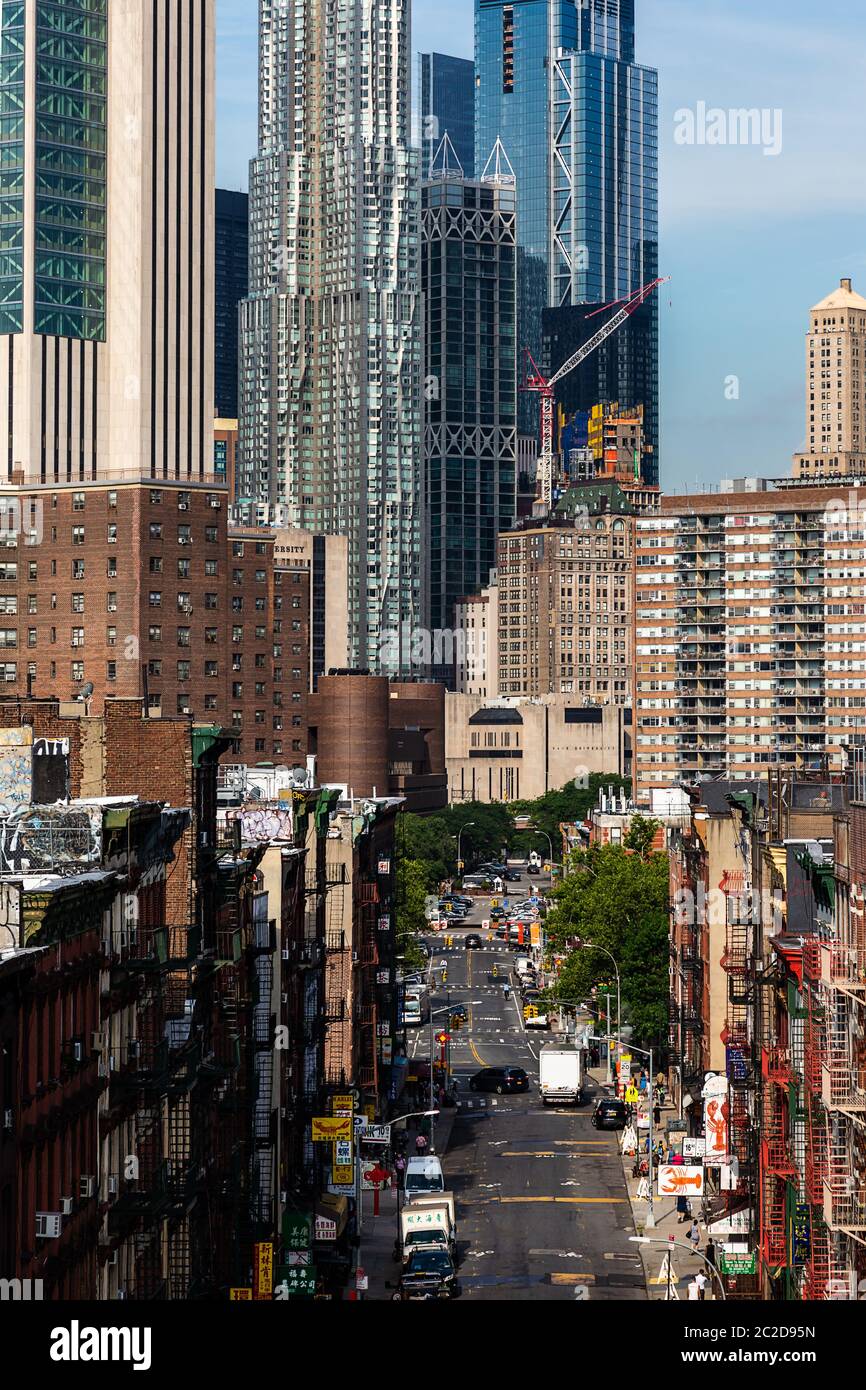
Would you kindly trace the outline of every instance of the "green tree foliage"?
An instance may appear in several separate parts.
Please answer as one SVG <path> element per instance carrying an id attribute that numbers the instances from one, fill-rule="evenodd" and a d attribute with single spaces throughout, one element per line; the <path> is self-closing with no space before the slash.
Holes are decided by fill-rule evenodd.
<path id="1" fill-rule="evenodd" d="M 423 864 L 427 894 L 437 892 L 441 882 L 455 873 L 457 844 L 456 835 L 452 835 L 446 814 L 429 817 L 411 814 L 403 814 L 399 817 L 397 829 L 398 860 L 403 858 Z"/>
<path id="2" fill-rule="evenodd" d="M 621 975 L 623 1022 L 633 1025 L 636 1041 L 657 1044 L 667 1035 L 668 979 L 669 867 L 666 853 L 629 853 L 619 845 L 596 845 L 572 855 L 569 874 L 553 891 L 554 906 L 546 920 L 548 939 L 555 950 L 567 953 L 556 991 L 562 999 L 586 999 L 592 987 L 609 982 L 615 996 L 615 975 L 607 955 L 582 948 L 569 949 L 575 937 L 607 948 L 617 962 Z"/>
<path id="3" fill-rule="evenodd" d="M 416 938 L 426 930 L 425 904 L 428 895 L 427 880 L 427 865 L 421 861 L 398 856 L 396 868 L 397 909 L 396 913 L 397 945 L 398 951 L 404 958 L 406 967 L 412 970 L 424 968 L 427 962 L 418 946 Z"/>
<path id="4" fill-rule="evenodd" d="M 593 774 L 588 777 L 586 786 L 579 786 L 572 782 L 560 790 L 550 792 L 534 801 L 520 801 L 512 804 L 509 809 L 513 816 L 528 815 L 536 827 L 550 836 L 553 842 L 555 858 L 559 858 L 561 845 L 560 824 L 583 821 L 597 804 L 600 791 L 612 786 L 617 792 L 630 790 L 630 781 L 615 775 Z M 533 848 L 542 854 L 541 836 L 528 832 L 512 832 L 510 847 L 516 856 L 526 856 Z"/>
<path id="5" fill-rule="evenodd" d="M 645 859 L 652 853 L 652 846 L 656 835 L 662 824 L 658 820 L 635 815 L 631 821 L 627 832 L 623 839 L 623 846 Z"/>

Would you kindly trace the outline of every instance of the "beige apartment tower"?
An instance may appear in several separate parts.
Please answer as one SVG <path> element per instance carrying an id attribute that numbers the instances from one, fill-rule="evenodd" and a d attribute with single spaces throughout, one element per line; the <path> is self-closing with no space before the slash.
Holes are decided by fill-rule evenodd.
<path id="1" fill-rule="evenodd" d="M 854 291 L 851 278 L 842 278 L 840 287 L 812 308 L 806 346 L 806 450 L 794 456 L 794 476 L 805 481 L 824 481 L 839 477 L 866 477 L 866 298 Z"/>
<path id="2" fill-rule="evenodd" d="M 60 0 L 47 7 L 31 3 L 2 6 L 3 75 L 0 85 L 7 117 L 0 128 L 0 183 L 5 211 L 0 266 L 0 434 L 5 452 L 0 464 L 6 485 L 58 487 L 126 479 L 200 480 L 213 469 L 213 370 L 214 0 Z"/>

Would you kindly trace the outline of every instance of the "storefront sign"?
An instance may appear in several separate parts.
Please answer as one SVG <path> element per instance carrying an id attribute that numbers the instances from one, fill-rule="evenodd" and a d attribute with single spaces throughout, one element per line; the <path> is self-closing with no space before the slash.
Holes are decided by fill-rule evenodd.
<path id="1" fill-rule="evenodd" d="M 702 1092 L 704 1106 L 705 1162 L 711 1166 L 718 1166 L 727 1159 L 729 1138 L 728 1131 L 729 1106 L 727 1076 L 708 1073 Z"/>
<path id="2" fill-rule="evenodd" d="M 658 1172 L 658 1196 L 669 1196 L 700 1197 L 704 1190 L 704 1168 L 699 1166 L 680 1165 L 660 1165 Z"/>
<path id="3" fill-rule="evenodd" d="M 255 1243 L 253 1249 L 253 1291 L 255 1299 L 271 1298 L 273 1290 L 273 1244 L 269 1242 Z"/>
<path id="4" fill-rule="evenodd" d="M 704 1158 L 706 1147 L 706 1140 L 702 1137 L 684 1137 L 682 1143 L 682 1156 L 688 1158 Z"/>
<path id="5" fill-rule="evenodd" d="M 311 1217 L 309 1213 L 301 1213 L 288 1211 L 283 1214 L 282 1231 L 284 1247 L 288 1250 L 300 1250 L 309 1248 L 311 1241 Z"/>
<path id="6" fill-rule="evenodd" d="M 253 1295 L 252 1287 L 236 1287 L 230 1289 L 230 1301 L 252 1301 Z"/>
<path id="7" fill-rule="evenodd" d="M 326 1217 L 317 1214 L 315 1219 L 314 1238 L 316 1242 L 332 1242 L 337 1240 L 337 1222 Z"/>
<path id="8" fill-rule="evenodd" d="M 338 1139 L 351 1139 L 353 1128 L 351 1115 L 347 1116 L 325 1116 L 312 1118 L 312 1142 L 332 1142 Z"/>
<path id="9" fill-rule="evenodd" d="M 390 1125 L 386 1124 L 384 1125 L 366 1126 L 359 1132 L 359 1141 L 372 1144 L 382 1144 L 386 1145 L 390 1143 L 391 1129 Z"/>
<path id="10" fill-rule="evenodd" d="M 275 1292 L 275 1298 L 280 1300 L 296 1296 L 311 1296 L 315 1294 L 316 1288 L 316 1271 L 313 1265 L 291 1267 L 281 1266 L 279 1271 L 280 1279 Z"/>
<path id="11" fill-rule="evenodd" d="M 756 1253 L 733 1254 L 722 1251 L 720 1258 L 721 1272 L 726 1275 L 755 1275 L 757 1267 L 757 1260 Z"/>

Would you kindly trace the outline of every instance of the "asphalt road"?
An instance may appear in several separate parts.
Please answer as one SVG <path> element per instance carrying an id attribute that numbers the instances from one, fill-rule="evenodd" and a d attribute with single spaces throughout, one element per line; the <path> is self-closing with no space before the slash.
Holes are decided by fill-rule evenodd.
<path id="1" fill-rule="evenodd" d="M 538 1094 L 538 1052 L 551 1034 L 524 1031 L 519 995 L 504 1000 L 501 981 L 508 977 L 515 952 L 498 939 L 466 952 L 463 938 L 486 914 L 486 900 L 454 932 L 454 946 L 445 948 L 443 933 L 430 938 L 436 975 L 441 976 L 440 961 L 447 960 L 447 985 L 436 989 L 431 1000 L 434 1012 L 456 1002 L 468 1005 L 469 1021 L 451 1039 L 452 1070 L 459 1083 L 460 1108 L 444 1163 L 448 1185 L 456 1193 L 461 1281 L 465 1299 L 487 1301 L 542 1299 L 578 1301 L 646 1299 L 640 1258 L 627 1238 L 635 1233 L 615 1133 L 594 1130 L 590 1121 L 594 1088 L 591 1082 L 581 1107 L 543 1107 Z M 518 1065 L 530 1076 L 530 1093 L 507 1095 L 469 1092 L 469 1079 L 483 1065 Z M 428 1055 L 429 1029 L 425 1025 L 411 1045 L 420 1055 Z M 434 1030 L 447 1026 L 447 1014 L 434 1014 Z M 519 885 L 509 885 L 513 897 L 526 891 Z M 490 973 L 497 962 L 499 978 Z"/>

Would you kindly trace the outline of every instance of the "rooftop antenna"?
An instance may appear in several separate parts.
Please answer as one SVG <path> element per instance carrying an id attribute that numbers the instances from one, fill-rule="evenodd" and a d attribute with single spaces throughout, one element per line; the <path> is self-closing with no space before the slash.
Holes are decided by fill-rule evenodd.
<path id="1" fill-rule="evenodd" d="M 512 186 L 516 185 L 516 179 L 513 168 L 501 140 L 498 136 L 481 176 L 481 182 Z"/>
<path id="2" fill-rule="evenodd" d="M 446 130 L 438 147 L 431 159 L 429 175 L 429 180 L 465 179 L 464 171 L 450 138 Z"/>

